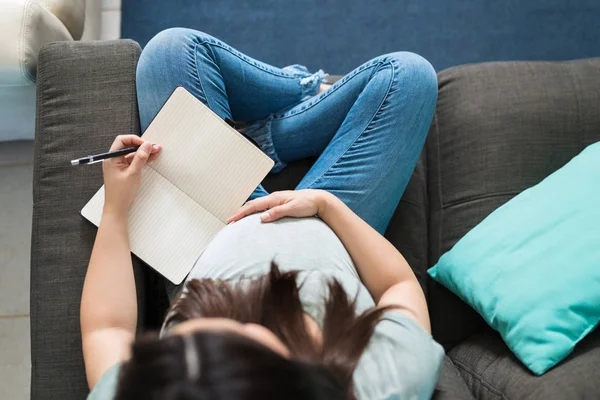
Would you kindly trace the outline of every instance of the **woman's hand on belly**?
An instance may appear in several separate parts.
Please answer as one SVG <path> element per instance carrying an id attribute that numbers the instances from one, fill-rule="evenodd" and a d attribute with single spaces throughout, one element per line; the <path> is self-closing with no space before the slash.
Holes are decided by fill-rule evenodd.
<path id="1" fill-rule="evenodd" d="M 227 220 L 227 223 L 235 222 L 250 214 L 262 212 L 260 217 L 263 222 L 272 222 L 284 217 L 294 217 L 298 218 L 319 215 L 322 211 L 326 203 L 326 197 L 328 193 L 322 190 L 306 189 L 305 190 L 289 191 L 279 191 L 266 196 L 249 201 Z"/>

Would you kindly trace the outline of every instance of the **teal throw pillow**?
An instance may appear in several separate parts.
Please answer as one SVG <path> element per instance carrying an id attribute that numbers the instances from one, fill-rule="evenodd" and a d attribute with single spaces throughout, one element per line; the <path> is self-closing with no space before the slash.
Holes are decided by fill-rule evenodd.
<path id="1" fill-rule="evenodd" d="M 470 231 L 428 271 L 432 278 L 443 285 L 473 307 L 493 328 L 499 332 L 510 349 L 534 374 L 541 375 L 566 357 L 580 340 L 596 327 L 600 319 L 600 142 L 589 146 L 566 165 L 535 186 L 524 191 L 496 210 Z"/>

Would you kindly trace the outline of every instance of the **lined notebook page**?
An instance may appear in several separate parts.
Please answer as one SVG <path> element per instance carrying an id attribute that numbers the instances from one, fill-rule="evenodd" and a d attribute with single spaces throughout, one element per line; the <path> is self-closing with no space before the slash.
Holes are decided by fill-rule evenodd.
<path id="1" fill-rule="evenodd" d="M 164 146 L 161 155 L 150 166 L 223 222 L 241 206 L 274 165 L 273 161 L 231 127 L 211 110 L 183 88 L 178 87 L 143 135 L 144 139 Z"/>
<path id="2" fill-rule="evenodd" d="M 129 226 L 130 246 L 133 253 L 168 279 L 177 284 L 184 279 L 205 247 L 225 224 L 220 221 L 160 175 L 148 167 L 143 169 L 139 193 L 129 212 Z M 104 196 L 104 186 L 94 196 L 82 211 L 83 216 L 98 226 L 100 222 Z"/>
<path id="3" fill-rule="evenodd" d="M 129 212 L 129 231 L 131 251 L 172 282 L 178 284 L 185 278 L 204 249 L 225 224 L 225 220 L 238 209 L 272 168 L 274 162 L 183 88 L 177 88 L 143 135 L 144 139 L 163 146 L 161 153 L 157 159 L 144 167 L 139 192 Z M 83 216 L 99 226 L 104 202 L 103 186 L 85 206 L 81 212 Z"/>

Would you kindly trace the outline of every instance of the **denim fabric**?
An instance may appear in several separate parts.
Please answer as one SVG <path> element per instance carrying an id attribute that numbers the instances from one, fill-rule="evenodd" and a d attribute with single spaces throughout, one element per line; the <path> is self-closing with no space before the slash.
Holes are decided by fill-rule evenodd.
<path id="1" fill-rule="evenodd" d="M 379 56 L 352 71 L 323 93 L 316 95 L 325 74 L 321 71 L 312 74 L 299 64 L 279 69 L 250 58 L 210 35 L 189 29 L 173 28 L 160 33 L 151 40 L 142 53 L 137 70 L 137 92 L 142 132 L 146 128 L 175 88 L 182 85 L 221 117 L 250 122 L 245 131 L 276 163 L 272 173 L 280 172 L 289 162 L 309 157 L 319 157 L 296 189 L 322 189 L 333 193 L 380 233 L 384 232 L 407 184 L 425 140 L 437 100 L 437 78 L 434 70 L 426 60 L 414 53 L 398 52 Z M 260 185 L 250 198 L 268 194 Z"/>

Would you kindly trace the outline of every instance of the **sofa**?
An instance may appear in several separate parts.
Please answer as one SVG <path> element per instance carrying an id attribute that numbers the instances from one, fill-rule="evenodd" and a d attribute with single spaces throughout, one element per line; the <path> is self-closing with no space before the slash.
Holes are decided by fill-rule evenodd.
<path id="1" fill-rule="evenodd" d="M 34 133 L 36 88 L 35 83 L 38 51 L 44 44 L 56 41 L 79 40 L 83 34 L 85 15 L 85 0 L 7 0 L 2 2 L 2 9 L 0 13 L 0 122 L 0 141 L 26 139 L 33 139 Z"/>
<path id="2" fill-rule="evenodd" d="M 586 146 L 600 139 L 600 58 L 567 62 L 499 62 L 459 66 L 439 72 L 439 100 L 428 138 L 412 177 L 385 235 L 405 255 L 421 284 L 429 304 L 433 334 L 447 352 L 433 398 L 437 400 L 487 399 L 594 399 L 600 397 L 600 331 L 590 333 L 567 359 L 542 376 L 535 376 L 519 362 L 496 333 L 470 307 L 428 277 L 426 271 L 468 231 L 498 207 L 565 164 Z M 96 231 L 95 227 L 81 217 L 79 211 L 102 184 L 101 169 L 97 166 L 71 167 L 69 161 L 82 155 L 105 151 L 117 134 L 140 134 L 136 97 L 135 72 L 141 48 L 131 39 L 106 42 L 60 42 L 44 45 L 39 54 L 35 143 L 31 267 L 31 399 L 83 399 L 88 392 L 84 373 L 78 317 L 82 286 Z M 168 304 L 163 279 L 133 256 L 139 308 L 138 331 L 157 329 Z M 268 190 L 292 189 L 315 160 L 304 160 L 291 165 L 279 174 L 266 177 L 264 184 Z"/>

